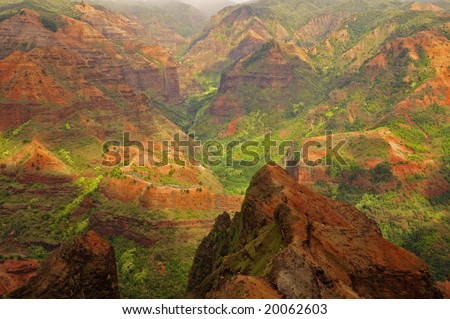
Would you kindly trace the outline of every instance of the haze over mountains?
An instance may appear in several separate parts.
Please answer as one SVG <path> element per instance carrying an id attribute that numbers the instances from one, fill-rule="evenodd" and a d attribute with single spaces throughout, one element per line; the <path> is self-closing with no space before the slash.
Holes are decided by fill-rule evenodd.
<path id="1" fill-rule="evenodd" d="M 450 7 L 447 2 L 261 0 L 230 6 L 228 1 L 201 3 L 118 1 L 72 2 L 68 0 L 0 0 L 0 295 L 14 291 L 38 273 L 28 287 L 47 282 L 38 265 L 50 267 L 61 251 L 79 252 L 66 243 L 79 242 L 90 230 L 103 237 L 114 247 L 121 296 L 127 298 L 176 298 L 201 286 L 202 297 L 230 297 L 237 286 L 256 287 L 272 296 L 393 297 L 380 288 L 392 277 L 404 283 L 395 289 L 402 297 L 440 297 L 432 281 L 446 281 L 450 267 L 450 219 L 449 215 L 450 167 L 449 141 L 450 69 Z M 334 146 L 341 140 L 347 141 L 339 151 L 347 164 L 313 165 L 316 160 L 327 160 L 326 147 L 313 147 L 291 181 L 281 168 L 265 168 L 267 153 L 261 144 L 267 131 L 276 142 L 288 141 L 289 151 L 274 152 L 269 160 L 282 166 L 288 152 L 302 151 L 302 144 L 326 145 L 326 131 L 334 131 Z M 214 165 L 175 143 L 164 144 L 178 132 L 190 147 L 212 139 L 224 145 L 222 160 L 233 159 L 231 165 Z M 290 280 L 303 252 L 307 254 L 305 270 L 319 284 L 310 287 Z M 355 262 L 345 257 L 361 248 L 364 242 L 373 243 L 374 251 L 362 251 L 368 262 Z M 252 150 L 236 147 L 226 153 L 224 146 L 248 141 L 258 142 Z M 292 261 L 277 253 L 280 248 L 299 253 Z M 417 287 L 401 276 L 406 273 L 417 276 Z M 325 204 L 326 216 L 317 211 L 314 201 Z M 240 163 L 252 160 L 252 155 L 262 159 L 250 167 Z M 166 151 L 171 161 L 166 166 L 158 165 Z M 288 208 L 276 208 L 285 194 Z M 187 164 L 181 167 L 172 159 L 177 155 Z M 219 251 L 225 237 L 232 245 Z M 273 185 L 274 193 L 263 193 L 266 185 Z M 239 297 L 251 297 L 254 291 L 244 291 Z M 224 276 L 223 286 L 211 285 Z M 397 257 L 409 261 L 404 264 L 395 262 Z M 140 143 L 154 147 L 143 151 Z M 75 263 L 71 271 L 77 272 L 81 266 Z M 124 140 L 124 132 L 130 132 L 130 140 Z M 365 279 L 354 274 L 364 270 Z M 273 206 L 263 204 L 271 197 Z M 359 221 L 350 227 L 352 217 Z"/>
<path id="2" fill-rule="evenodd" d="M 132 1 L 114 0 L 103 0 L 104 3 L 114 3 L 118 4 L 131 6 L 136 4 L 153 5 L 159 7 L 169 6 L 175 4 L 179 3 L 183 3 L 191 6 L 195 8 L 203 13 L 209 17 L 215 14 L 222 9 L 229 6 L 250 1 L 250 0 L 193 0 L 136 0 Z"/>

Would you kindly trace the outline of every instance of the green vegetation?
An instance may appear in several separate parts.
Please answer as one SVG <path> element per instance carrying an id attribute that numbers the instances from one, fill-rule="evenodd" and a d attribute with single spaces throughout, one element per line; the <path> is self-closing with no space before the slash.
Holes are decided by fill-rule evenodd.
<path id="1" fill-rule="evenodd" d="M 45 13 L 47 14 L 41 14 L 40 19 L 40 21 L 43 25 L 45 27 L 53 32 L 57 32 L 59 28 L 64 28 L 65 25 L 60 15 L 54 14 L 49 14 Z"/>
<path id="2" fill-rule="evenodd" d="M 440 222 L 433 221 L 419 225 L 406 234 L 403 240 L 402 246 L 408 250 L 414 253 L 428 264 L 435 280 L 444 281 L 447 279 L 450 266 L 449 254 L 450 250 L 450 219 L 448 215 L 444 215 Z"/>
<path id="3" fill-rule="evenodd" d="M 269 225 L 259 231 L 259 236 L 254 240 L 245 246 L 243 250 L 229 256 L 228 263 L 234 265 L 233 271 L 236 273 L 247 273 L 253 276 L 263 276 L 267 275 L 266 270 L 265 270 L 268 263 L 284 246 L 282 239 L 281 233 L 276 225 Z"/>
<path id="4" fill-rule="evenodd" d="M 60 149 L 58 152 L 58 154 L 65 164 L 66 164 L 72 167 L 75 166 L 75 165 L 71 157 L 70 152 L 64 149 Z"/>
<path id="5" fill-rule="evenodd" d="M 77 209 L 83 200 L 90 195 L 95 191 L 96 191 L 103 177 L 102 175 L 101 175 L 91 180 L 85 179 L 87 178 L 82 177 L 76 181 L 76 184 L 81 187 L 82 190 L 81 194 L 77 197 L 62 210 L 59 216 L 59 218 L 63 219 L 67 219 L 74 210 Z"/>
<path id="6" fill-rule="evenodd" d="M 159 229 L 151 234 L 158 238 L 158 242 L 150 248 L 146 248 L 138 246 L 134 243 L 121 237 L 112 238 L 112 243 L 116 252 L 118 267 L 121 293 L 124 298 L 170 298 L 168 299 L 180 297 L 185 292 L 188 275 L 197 246 L 202 237 L 206 235 L 206 230 L 186 229 Z M 185 236 L 192 238 L 188 241 L 184 240 Z"/>
<path id="7" fill-rule="evenodd" d="M 48 255 L 48 251 L 42 246 L 33 246 L 30 250 L 29 257 L 33 259 L 40 260 L 44 260 L 46 259 Z"/>
<path id="8" fill-rule="evenodd" d="M 210 85 L 204 92 L 200 94 L 191 95 L 185 100 L 184 104 L 191 119 L 190 124 L 191 127 L 195 122 L 195 121 L 204 116 L 204 111 L 217 96 L 217 87 Z"/>
<path id="9" fill-rule="evenodd" d="M 0 22 L 1 22 L 10 18 L 17 14 L 17 10 L 15 9 L 11 9 L 13 10 L 7 10 L 0 12 Z"/>
<path id="10" fill-rule="evenodd" d="M 425 152 L 427 149 L 426 137 L 422 131 L 416 126 L 409 126 L 399 122 L 391 124 L 391 128 L 395 134 L 401 137 L 405 142 L 405 144 L 416 152 L 421 153 Z"/>
<path id="11" fill-rule="evenodd" d="M 53 245 L 59 243 L 65 236 L 67 224 L 67 220 L 59 220 L 60 213 L 73 201 L 79 191 L 77 186 L 69 183 L 50 185 L 37 183 L 30 186 L 16 182 L 16 180 L 0 175 L 0 205 L 2 205 L 2 210 L 12 212 L 12 215 L 0 215 L 0 238 L 6 238 L 12 235 L 24 241 L 35 242 L 44 242 Z M 29 247 L 32 249 L 30 253 L 37 254 L 33 247 Z"/>
<path id="12" fill-rule="evenodd" d="M 39 0 L 4 0 L 0 2 L 0 12 L 5 13 L 15 13 L 24 14 L 20 10 L 24 8 L 40 12 L 47 17 L 49 22 L 49 26 L 52 25 L 51 28 L 58 25 L 57 20 L 61 21 L 59 17 L 54 16 L 63 14 L 72 18 L 77 19 L 81 19 L 82 13 L 78 11 L 72 9 L 73 5 L 76 1 L 68 0 L 47 0 L 43 1 Z M 51 29 L 52 31 L 55 29 Z"/>
<path id="13" fill-rule="evenodd" d="M 374 183 L 384 182 L 388 182 L 392 180 L 394 177 L 391 166 L 389 163 L 385 162 L 378 164 L 375 168 L 371 170 L 371 181 Z"/>

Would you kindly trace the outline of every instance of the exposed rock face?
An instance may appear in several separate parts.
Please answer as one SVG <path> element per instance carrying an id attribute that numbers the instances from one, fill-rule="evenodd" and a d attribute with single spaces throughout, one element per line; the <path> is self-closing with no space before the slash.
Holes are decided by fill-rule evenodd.
<path id="1" fill-rule="evenodd" d="M 148 209 L 161 209 L 168 208 L 185 210 L 190 209 L 209 210 L 235 211 L 239 210 L 242 203 L 243 197 L 239 195 L 228 195 L 220 193 L 215 193 L 206 188 L 170 186 L 153 186 L 149 183 L 129 177 L 119 180 L 114 179 L 100 189 L 108 198 L 117 199 L 125 202 L 130 201 L 138 201 L 143 206 Z"/>
<path id="2" fill-rule="evenodd" d="M 444 9 L 434 4 L 430 3 L 418 3 L 416 2 L 411 5 L 410 9 L 414 11 L 438 11 L 436 12 L 444 11 Z"/>
<path id="3" fill-rule="evenodd" d="M 222 93 L 235 90 L 239 86 L 245 83 L 251 83 L 256 86 L 263 87 L 261 88 L 268 87 L 284 89 L 289 86 L 294 79 L 295 76 L 292 65 L 287 60 L 284 56 L 278 44 L 270 42 L 262 49 L 257 57 L 249 57 L 241 61 L 231 70 L 223 74 L 220 85 L 219 92 Z M 259 62 L 256 68 L 251 68 L 252 64 Z"/>
<path id="4" fill-rule="evenodd" d="M 140 246 L 148 248 L 156 244 L 160 239 L 159 237 L 154 235 L 156 230 L 161 229 L 180 229 L 184 228 L 193 229 L 212 229 L 214 223 L 214 219 L 197 219 L 175 220 L 170 220 L 150 221 L 124 216 L 113 216 L 110 214 L 101 212 L 94 214 L 91 220 L 89 228 L 107 238 L 117 236 L 121 236 L 129 240 L 133 241 Z"/>
<path id="5" fill-rule="evenodd" d="M 8 297 L 13 298 L 84 298 L 93 299 L 120 298 L 119 291 L 114 249 L 111 245 L 92 231 L 83 236 L 75 238 L 72 242 L 64 244 L 50 255 L 46 261 L 38 271 L 37 275 L 31 279 L 26 285 L 9 294 Z"/>
<path id="6" fill-rule="evenodd" d="M 212 282 L 205 283 L 210 280 L 206 278 L 213 273 L 219 266 L 218 262 L 221 256 L 225 256 L 228 252 L 230 243 L 226 240 L 228 236 L 228 230 L 231 224 L 231 220 L 229 214 L 225 213 L 217 217 L 214 227 L 210 233 L 201 243 L 196 253 L 193 266 L 190 273 L 187 289 L 188 292 L 192 292 L 196 291 L 196 294 L 203 296 L 208 292 L 208 288 L 212 286 Z M 212 281 L 215 278 L 211 277 Z"/>
<path id="7" fill-rule="evenodd" d="M 0 260 L 0 296 L 15 290 L 26 283 L 29 279 L 35 275 L 39 264 L 37 260 Z"/>
<path id="8" fill-rule="evenodd" d="M 446 299 L 450 299 L 450 281 L 447 281 L 443 282 L 438 282 L 436 285 L 439 290 L 440 290 L 443 295 L 444 298 Z"/>
<path id="9" fill-rule="evenodd" d="M 228 70 L 223 73 L 221 78 L 218 97 L 209 107 L 208 112 L 215 123 L 222 124 L 227 120 L 235 120 L 256 110 L 263 110 L 267 112 L 289 108 L 292 103 L 286 103 L 286 98 L 289 93 L 300 94 L 306 90 L 310 93 L 314 91 L 314 87 L 310 87 L 310 81 L 314 81 L 316 76 L 310 67 L 286 46 L 281 45 L 274 41 L 268 41 L 252 54 L 248 54 L 237 62 Z M 260 89 L 271 94 L 254 96 L 252 92 L 259 92 Z M 259 103 L 256 108 L 255 104 L 256 99 Z"/>
<path id="10" fill-rule="evenodd" d="M 279 299 L 283 296 L 271 286 L 267 281 L 262 278 L 257 278 L 255 277 L 238 275 L 229 280 L 219 284 L 219 288 L 208 293 L 206 297 L 210 299 Z"/>
<path id="11" fill-rule="evenodd" d="M 64 26 L 55 33 L 43 26 L 40 20 L 41 13 L 26 9 L 14 16 L 0 23 L 0 94 L 2 98 L 0 102 L 0 130 L 18 125 L 31 119 L 41 122 L 53 123 L 72 115 L 81 108 L 89 108 L 93 105 L 106 109 L 125 101 L 131 104 L 137 104 L 139 95 L 148 90 L 168 102 L 179 102 L 178 66 L 169 51 L 156 45 L 144 50 L 139 39 L 147 37 L 145 28 L 137 22 L 106 10 L 97 10 L 85 4 L 77 6 L 78 10 L 84 14 L 81 21 L 64 16 L 60 17 Z"/>
<path id="12" fill-rule="evenodd" d="M 106 37 L 115 41 L 129 41 L 130 39 L 134 40 L 137 38 L 144 38 L 149 35 L 145 31 L 145 27 L 136 21 L 119 14 L 106 10 L 97 10 L 85 2 L 75 7 L 77 10 L 84 13 L 81 20 L 93 26 L 97 30 L 98 30 Z"/>
<path id="13" fill-rule="evenodd" d="M 242 209 L 230 222 L 228 215 L 223 215 L 218 219 L 212 232 L 203 241 L 198 249 L 190 275 L 187 292 L 198 297 L 216 297 L 228 296 L 229 286 L 238 281 L 237 275 L 251 276 L 264 279 L 279 294 L 287 298 L 435 298 L 442 297 L 441 293 L 434 287 L 427 266 L 416 256 L 382 238 L 377 225 L 352 206 L 326 198 L 297 183 L 280 167 L 267 165 L 255 175 L 248 190 Z"/>

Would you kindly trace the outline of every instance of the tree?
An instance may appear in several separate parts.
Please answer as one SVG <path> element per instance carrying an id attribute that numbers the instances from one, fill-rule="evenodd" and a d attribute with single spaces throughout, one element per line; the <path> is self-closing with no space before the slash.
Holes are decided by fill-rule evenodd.
<path id="1" fill-rule="evenodd" d="M 376 167 L 371 170 L 371 178 L 372 182 L 376 183 L 383 182 L 388 182 L 392 180 L 393 176 L 391 165 L 387 162 L 381 162 L 383 163 L 379 163 Z"/>

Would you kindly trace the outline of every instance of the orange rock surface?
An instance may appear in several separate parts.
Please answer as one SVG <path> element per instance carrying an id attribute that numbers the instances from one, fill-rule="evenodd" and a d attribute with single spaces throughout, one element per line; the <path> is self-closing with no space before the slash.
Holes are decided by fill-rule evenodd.
<path id="1" fill-rule="evenodd" d="M 7 260 L 0 260 L 0 296 L 13 291 L 26 283 L 32 277 L 36 275 L 36 272 L 39 265 L 39 262 L 35 260 L 16 260 L 11 259 Z"/>
<path id="2" fill-rule="evenodd" d="M 241 212 L 234 217 L 232 221 L 225 215 L 219 217 L 211 233 L 200 245 L 191 272 L 187 291 L 197 296 L 215 296 L 228 295 L 230 283 L 238 281 L 237 275 L 256 276 L 263 277 L 284 298 L 437 298 L 443 296 L 434 286 L 428 268 L 418 257 L 384 239 L 375 223 L 351 205 L 332 200 L 296 183 L 284 170 L 277 166 L 266 165 L 254 177 L 248 190 Z M 205 266 L 206 258 L 216 258 L 209 269 Z M 276 240 L 281 240 L 279 246 L 271 247 Z"/>

